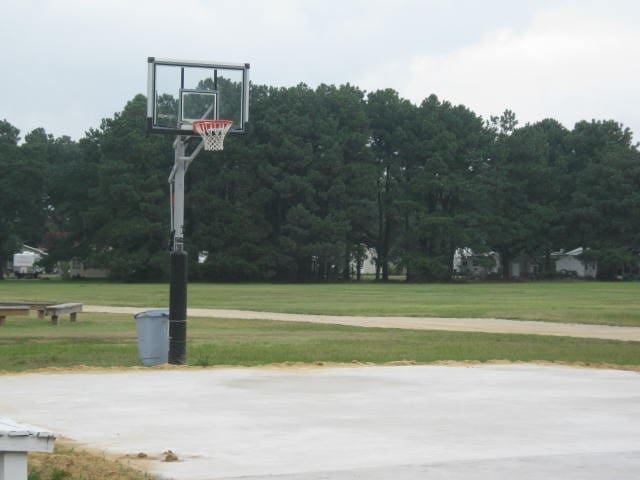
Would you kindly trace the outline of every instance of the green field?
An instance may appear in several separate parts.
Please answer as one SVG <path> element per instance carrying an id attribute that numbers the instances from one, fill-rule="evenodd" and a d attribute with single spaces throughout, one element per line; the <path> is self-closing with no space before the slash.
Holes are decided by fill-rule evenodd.
<path id="1" fill-rule="evenodd" d="M 192 318 L 188 322 L 188 363 L 195 366 L 224 365 L 257 365 L 291 362 L 382 363 L 404 361 L 427 363 L 438 361 L 544 361 L 637 368 L 640 364 L 640 343 L 563 337 L 357 328 L 345 326 L 265 321 Z M 299 313 L 351 315 L 388 315 L 466 317 L 485 317 L 640 326 L 640 283 L 561 282 L 429 285 L 368 283 L 357 284 L 272 285 L 268 284 L 190 284 L 189 289 L 189 306 L 201 307 Z M 25 371 L 43 367 L 71 367 L 81 365 L 104 367 L 126 367 L 139 365 L 133 316 L 82 313 L 77 323 L 70 323 L 65 316 L 57 327 L 33 316 L 9 318 L 0 331 L 0 371 Z M 164 284 L 122 284 L 103 282 L 67 282 L 53 281 L 0 281 L 0 300 L 74 302 L 89 304 L 148 307 L 167 307 L 168 286 Z"/>
<path id="2" fill-rule="evenodd" d="M 382 363 L 404 361 L 423 363 L 442 361 L 543 361 L 636 368 L 640 365 L 640 342 L 627 342 L 547 336 L 420 331 L 393 329 L 374 329 L 332 325 L 265 321 L 193 318 L 189 320 L 188 364 L 196 366 L 229 365 L 257 365 L 292 362 Z M 78 322 L 70 323 L 65 317 L 57 327 L 35 317 L 10 317 L 0 331 L 0 371 L 17 372 L 46 367 L 72 367 L 82 365 L 101 367 L 128 367 L 138 365 L 135 323 L 131 315 L 94 314 L 80 314 Z"/>
<path id="3" fill-rule="evenodd" d="M 218 284 L 191 283 L 188 291 L 190 307 L 235 309 L 295 313 L 390 316 L 423 316 L 501 318 L 561 322 L 640 326 L 640 282 L 615 283 L 567 281 L 555 282 L 461 284 L 350 283 L 340 284 Z M 0 300 L 43 300 L 59 302 L 81 302 L 87 304 L 151 307 L 168 307 L 168 284 L 123 284 L 102 282 L 24 281 L 5 280 L 0 283 Z"/>

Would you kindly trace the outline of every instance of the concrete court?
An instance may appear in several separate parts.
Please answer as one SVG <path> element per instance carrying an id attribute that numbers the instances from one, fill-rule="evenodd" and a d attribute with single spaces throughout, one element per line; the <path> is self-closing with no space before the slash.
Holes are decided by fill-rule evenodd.
<path id="1" fill-rule="evenodd" d="M 73 439 L 86 446 L 119 455 L 143 452 L 158 459 L 169 448 L 181 459 L 173 464 L 154 460 L 145 464 L 151 472 L 175 480 L 236 479 L 314 480 L 521 479 L 637 479 L 640 471 L 640 375 L 634 372 L 520 364 L 516 365 L 347 367 L 341 368 L 294 368 L 158 369 L 79 373 L 40 373 L 0 376 L 0 413 L 17 421 L 36 424 Z"/>

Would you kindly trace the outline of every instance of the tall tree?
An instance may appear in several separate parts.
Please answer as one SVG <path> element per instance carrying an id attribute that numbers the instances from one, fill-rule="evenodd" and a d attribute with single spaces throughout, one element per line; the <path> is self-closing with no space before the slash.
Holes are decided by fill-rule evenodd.
<path id="1" fill-rule="evenodd" d="M 168 200 L 166 179 L 172 163 L 170 140 L 164 136 L 149 136 L 144 134 L 144 123 L 146 107 L 146 98 L 139 94 L 127 104 L 122 112 L 102 121 L 100 132 L 93 132 L 99 145 L 99 158 L 92 160 L 98 163 L 98 182 L 89 204 L 84 206 L 87 236 L 85 247 L 87 254 L 86 261 L 94 265 L 108 269 L 116 279 L 156 281 L 165 278 L 168 268 L 167 246 L 168 242 Z"/>
<path id="2" fill-rule="evenodd" d="M 364 92 L 350 85 L 344 85 L 337 88 L 333 86 L 321 85 L 316 91 L 319 112 L 318 119 L 321 123 L 318 139 L 319 146 L 315 156 L 315 163 L 318 170 L 324 174 L 324 184 L 317 188 L 318 203 L 321 207 L 321 215 L 340 228 L 330 242 L 337 246 L 342 246 L 341 263 L 336 265 L 336 270 L 340 271 L 344 280 L 351 279 L 351 265 L 357 263 L 364 247 L 372 246 L 374 240 L 373 229 L 375 222 L 375 195 L 370 186 L 375 179 L 376 169 L 372 162 L 371 152 L 367 145 L 369 138 L 369 129 Z M 338 260 L 331 258 L 332 263 Z"/>
<path id="3" fill-rule="evenodd" d="M 17 249 L 21 240 L 19 230 L 22 219 L 26 212 L 21 200 L 22 196 L 32 196 L 37 193 L 27 189 L 20 184 L 20 170 L 22 166 L 18 144 L 20 131 L 7 121 L 3 119 L 0 123 L 0 279 L 2 279 L 6 262 Z"/>
<path id="4" fill-rule="evenodd" d="M 434 94 L 423 101 L 417 111 L 413 140 L 407 161 L 402 170 L 404 196 L 401 208 L 404 226 L 403 233 L 403 254 L 408 280 L 448 280 L 452 273 L 453 254 L 457 248 L 481 243 L 481 233 L 478 229 L 479 192 L 480 186 L 477 178 L 490 144 L 490 137 L 484 127 L 482 119 L 463 106 L 454 106 L 447 102 L 441 102 Z"/>
<path id="5" fill-rule="evenodd" d="M 46 201 L 48 206 L 47 231 L 44 241 L 44 246 L 50 251 L 46 261 L 52 266 L 59 261 L 67 261 L 75 257 L 84 257 L 87 252 L 81 251 L 83 243 L 88 234 L 84 220 L 84 213 L 92 201 L 89 192 L 97 186 L 97 164 L 91 161 L 93 156 L 84 154 L 86 150 L 82 145 L 86 144 L 86 139 L 79 144 L 64 136 L 55 139 L 49 144 L 46 169 Z"/>
<path id="6" fill-rule="evenodd" d="M 590 256 L 599 262 L 599 275 L 603 278 L 612 278 L 628 270 L 637 268 L 637 256 L 640 250 L 640 153 L 632 141 L 631 131 L 614 121 L 585 121 L 577 123 L 572 133 L 573 157 L 569 168 L 573 186 L 566 219 L 568 226 L 567 239 L 573 244 L 591 248 Z"/>
<path id="7" fill-rule="evenodd" d="M 397 245 L 398 233 L 400 226 L 400 215 L 398 208 L 401 192 L 399 185 L 405 160 L 408 155 L 408 147 L 411 143 L 411 123 L 415 106 L 408 101 L 399 97 L 398 93 L 390 89 L 370 93 L 367 98 L 367 109 L 370 125 L 370 148 L 377 171 L 375 188 L 376 196 L 377 223 L 375 247 L 377 254 L 376 279 L 389 280 L 390 265 L 394 259 L 398 263 L 399 258 L 394 258 L 394 249 Z"/>
<path id="8" fill-rule="evenodd" d="M 549 229 L 556 216 L 553 204 L 547 197 L 547 193 L 553 190 L 554 175 L 549 166 L 549 144 L 543 130 L 534 126 L 527 125 L 525 127 L 499 131 L 490 160 L 491 167 L 486 178 L 488 193 L 494 211 L 486 220 L 489 242 L 500 255 L 504 278 L 510 278 L 510 263 L 518 257 L 525 259 L 536 256 L 544 251 Z M 524 264 L 521 275 L 526 276 L 528 265 Z"/>
<path id="9" fill-rule="evenodd" d="M 367 218 L 371 216 L 370 191 L 363 179 L 367 174 L 367 119 L 364 109 L 364 93 L 348 85 L 340 87 L 321 85 L 314 91 L 305 85 L 289 88 L 253 87 L 251 109 L 254 120 L 251 134 L 237 142 L 232 141 L 211 165 L 214 170 L 206 174 L 200 161 L 197 168 L 203 173 L 194 176 L 191 193 L 203 207 L 192 211 L 193 225 L 199 248 L 211 252 L 202 270 L 207 278 L 228 277 L 234 268 L 237 278 L 269 278 L 299 280 L 325 279 L 341 274 L 346 278 L 349 274 L 349 263 L 360 243 L 367 239 Z"/>
<path id="10" fill-rule="evenodd" d="M 264 211 L 269 192 L 260 181 L 261 171 L 266 167 L 260 153 L 263 146 L 252 133 L 241 137 L 228 136 L 225 142 L 225 149 L 221 152 L 202 152 L 190 168 L 188 175 L 186 207 L 187 235 L 187 245 L 190 251 L 209 253 L 203 265 L 192 265 L 190 271 L 194 276 L 211 281 L 232 281 L 273 279 L 276 275 L 277 255 L 271 236 L 271 226 Z M 254 87 L 252 94 L 252 115 L 260 123 L 255 104 L 261 105 L 266 95 L 264 88 Z"/>
<path id="11" fill-rule="evenodd" d="M 16 252 L 22 242 L 39 247 L 45 234 L 47 213 L 46 190 L 46 161 L 48 148 L 53 139 L 41 128 L 36 129 L 26 135 L 24 144 L 18 146 L 19 130 L 3 120 L 0 125 L 0 204 L 2 215 L 0 222 L 0 260 L 3 266 L 12 253 Z"/>

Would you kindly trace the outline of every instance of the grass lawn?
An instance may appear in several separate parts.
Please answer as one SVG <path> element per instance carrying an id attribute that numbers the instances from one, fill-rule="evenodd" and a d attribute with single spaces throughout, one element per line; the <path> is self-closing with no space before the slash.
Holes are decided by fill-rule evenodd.
<path id="1" fill-rule="evenodd" d="M 640 366 L 640 342 L 629 342 L 542 336 L 358 328 L 345 326 L 251 320 L 239 320 L 194 318 L 189 320 L 188 364 L 196 366 L 227 365 L 243 365 L 247 366 L 291 362 L 384 363 L 398 361 L 425 363 L 440 361 L 542 361 L 604 365 L 632 368 Z M 65 319 L 56 327 L 34 317 L 10 317 L 0 331 L 0 371 L 19 372 L 45 367 L 71 367 L 81 365 L 104 367 L 139 365 L 134 321 L 131 315 L 91 314 L 81 314 L 78 322 L 72 324 Z"/>
<path id="2" fill-rule="evenodd" d="M 235 309 L 279 312 L 346 315 L 471 317 L 516 319 L 632 326 L 640 326 L 640 282 L 615 283 L 570 281 L 554 282 L 464 284 L 355 283 L 335 284 L 219 284 L 191 283 L 188 291 L 190 307 Z M 0 280 L 0 300 L 44 300 L 60 302 L 80 302 L 88 304 L 151 307 L 168 307 L 168 284 L 124 284 L 101 282 L 26 280 Z"/>

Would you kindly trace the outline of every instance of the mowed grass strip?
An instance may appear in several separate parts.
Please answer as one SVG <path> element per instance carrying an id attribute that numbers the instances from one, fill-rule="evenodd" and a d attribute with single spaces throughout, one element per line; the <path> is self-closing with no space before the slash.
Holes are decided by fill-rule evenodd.
<path id="1" fill-rule="evenodd" d="M 402 361 L 429 363 L 440 361 L 541 361 L 616 366 L 622 368 L 640 367 L 640 342 L 628 342 L 530 335 L 516 335 L 367 328 L 332 325 L 251 320 L 193 318 L 188 322 L 188 364 L 196 366 L 232 365 L 251 366 L 291 362 L 316 363 L 347 363 L 356 362 L 377 364 Z M 97 367 L 128 367 L 140 365 L 137 352 L 135 322 L 130 315 L 85 314 L 78 323 L 62 322 L 56 327 L 34 317 L 9 318 L 0 331 L 0 371 L 17 372 L 49 367 L 73 367 L 83 365 Z"/>
<path id="2" fill-rule="evenodd" d="M 369 282 L 336 284 L 222 284 L 190 283 L 188 293 L 189 307 L 248 310 L 291 313 L 379 316 L 415 316 L 495 318 L 629 326 L 640 326 L 640 282 L 619 282 L 556 281 L 551 282 L 463 284 L 409 284 L 398 282 L 386 284 Z M 123 284 L 103 282 L 5 280 L 0 283 L 0 300 L 24 301 L 35 300 L 121 306 L 168 307 L 169 288 L 167 284 Z"/>

